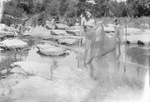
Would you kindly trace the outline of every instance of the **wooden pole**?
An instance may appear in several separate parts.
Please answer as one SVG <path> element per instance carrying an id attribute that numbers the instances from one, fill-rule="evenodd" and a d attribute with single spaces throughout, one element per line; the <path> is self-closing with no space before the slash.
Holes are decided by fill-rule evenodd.
<path id="1" fill-rule="evenodd" d="M 126 66 L 127 54 L 126 55 L 127 51 L 126 53 L 127 49 L 127 21 L 125 16 L 125 60 L 124 71 L 124 75 L 126 71 Z"/>
<path id="2" fill-rule="evenodd" d="M 79 41 L 79 48 L 78 53 L 79 51 L 78 56 L 78 69 L 80 66 L 80 60 L 81 52 L 80 54 L 81 46 L 81 30 L 82 28 L 80 24 L 80 27 L 79 38 L 80 36 Z"/>

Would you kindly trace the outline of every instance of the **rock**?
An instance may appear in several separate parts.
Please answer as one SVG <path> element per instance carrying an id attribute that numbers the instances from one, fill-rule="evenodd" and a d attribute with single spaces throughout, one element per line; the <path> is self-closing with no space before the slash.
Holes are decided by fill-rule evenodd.
<path id="1" fill-rule="evenodd" d="M 46 79 L 51 79 L 52 71 L 51 73 L 53 66 L 53 64 L 51 63 L 43 63 L 45 62 L 41 63 L 32 61 L 28 62 L 30 61 L 18 61 L 20 62 L 15 62 L 12 64 L 11 65 L 12 68 L 16 68 L 16 67 L 20 68 L 25 72 L 30 75 L 36 75 L 42 77 Z"/>
<path id="2" fill-rule="evenodd" d="M 115 27 L 116 25 L 109 23 L 106 25 L 109 27 Z"/>
<path id="3" fill-rule="evenodd" d="M 72 26 L 67 29 L 68 30 L 78 30 L 82 29 L 81 26 Z"/>
<path id="4" fill-rule="evenodd" d="M 111 27 L 107 26 L 109 27 L 104 26 L 104 29 L 105 33 L 114 33 L 115 30 L 114 27 Z"/>
<path id="5" fill-rule="evenodd" d="M 149 24 L 140 24 L 140 27 L 143 29 L 149 29 L 150 25 L 149 27 Z"/>
<path id="6" fill-rule="evenodd" d="M 78 42 L 78 39 L 65 38 L 63 39 L 58 39 L 58 43 L 62 44 L 71 45 L 72 45 Z"/>
<path id="7" fill-rule="evenodd" d="M 69 34 L 71 34 L 75 36 L 79 35 L 80 31 L 81 30 L 67 30 L 65 31 Z"/>
<path id="8" fill-rule="evenodd" d="M 6 25 L 4 24 L 0 24 L 0 29 L 2 29 L 6 28 Z"/>
<path id="9" fill-rule="evenodd" d="M 1 42 L 0 43 L 0 47 L 6 49 L 15 49 L 20 48 L 21 49 L 26 47 L 29 45 L 27 43 L 19 39 L 7 39 Z"/>
<path id="10" fill-rule="evenodd" d="M 0 74 L 4 75 L 8 73 L 8 71 L 9 70 L 5 69 L 1 71 L 0 70 Z"/>
<path id="11" fill-rule="evenodd" d="M 59 47 L 53 46 L 49 44 L 45 44 L 43 45 L 39 45 L 35 46 L 39 49 L 39 53 L 47 56 L 58 56 L 62 55 L 66 53 L 65 49 Z"/>
<path id="12" fill-rule="evenodd" d="M 50 29 L 55 29 L 55 25 L 51 24 L 46 24 L 46 28 L 52 30 Z"/>
<path id="13" fill-rule="evenodd" d="M 51 30 L 51 34 L 54 35 L 68 35 L 66 31 L 64 30 Z"/>
<path id="14" fill-rule="evenodd" d="M 134 34 L 127 36 L 127 41 L 131 43 L 129 44 L 138 44 L 148 46 L 150 45 L 150 35 L 148 34 L 146 33 L 148 32 L 142 32 L 139 34 L 134 35 Z M 122 39 L 125 41 L 126 37 L 125 36 L 125 34 Z"/>
<path id="15" fill-rule="evenodd" d="M 28 31 L 25 31 L 23 35 L 25 36 L 38 37 L 43 38 L 47 38 L 47 39 L 51 38 L 51 31 L 43 27 L 39 27 L 39 26 L 35 28 Z"/>
<path id="16" fill-rule="evenodd" d="M 69 34 L 73 34 L 75 36 L 79 36 L 81 32 L 81 34 L 85 31 L 79 26 L 73 26 L 67 29 L 66 30 L 67 33 Z"/>
<path id="17" fill-rule="evenodd" d="M 23 69 L 16 67 L 10 70 L 11 74 L 12 73 L 18 74 L 27 75 L 27 73 L 25 73 Z"/>
<path id="18" fill-rule="evenodd" d="M 69 28 L 69 26 L 65 24 L 59 23 L 55 25 L 56 29 L 61 29 L 65 30 L 65 29 Z"/>
<path id="19" fill-rule="evenodd" d="M 145 43 L 143 41 L 139 40 L 138 39 L 137 44 L 141 45 L 145 45 Z"/>
<path id="20" fill-rule="evenodd" d="M 15 36 L 15 33 L 13 32 L 8 31 L 0 30 L 0 38 L 2 38 L 10 36 Z"/>

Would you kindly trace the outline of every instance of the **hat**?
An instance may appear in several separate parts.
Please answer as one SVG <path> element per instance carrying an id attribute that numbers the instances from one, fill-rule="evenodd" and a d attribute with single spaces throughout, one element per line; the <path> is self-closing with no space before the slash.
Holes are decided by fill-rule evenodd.
<path id="1" fill-rule="evenodd" d="M 89 9 L 85 11 L 87 15 L 92 16 L 92 15 Z"/>

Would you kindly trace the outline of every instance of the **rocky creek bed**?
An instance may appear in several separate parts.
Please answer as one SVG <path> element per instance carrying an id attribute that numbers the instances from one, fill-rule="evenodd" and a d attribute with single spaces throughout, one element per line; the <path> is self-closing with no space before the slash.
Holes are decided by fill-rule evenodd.
<path id="1" fill-rule="evenodd" d="M 79 50 L 78 42 L 71 44 L 67 45 L 59 44 L 57 39 L 64 38 L 64 35 L 62 36 L 49 35 L 50 31 L 43 28 L 46 32 L 50 39 L 46 40 L 41 39 L 41 37 L 29 36 L 25 35 L 25 36 L 19 39 L 29 46 L 22 47 L 17 50 L 13 50 L 17 48 L 11 43 L 13 48 L 8 50 L 3 50 L 4 43 L 0 53 L 1 58 L 0 59 L 1 63 L 3 63 L 5 68 L 1 69 L 0 80 L 0 102 L 116 102 L 119 98 L 119 102 L 143 102 L 142 98 L 143 99 L 147 98 L 144 94 L 150 91 L 144 91 L 150 86 L 145 83 L 150 80 L 147 77 L 149 72 L 148 67 L 149 69 L 149 60 L 149 56 L 137 58 L 136 55 L 149 55 L 150 52 L 149 47 L 129 46 L 126 52 L 123 44 L 121 47 L 121 51 L 122 53 L 119 59 L 120 64 L 118 68 L 118 61 L 113 59 L 116 57 L 115 51 L 113 51 L 108 54 L 102 59 L 93 63 L 95 66 L 89 64 L 90 67 L 99 67 L 97 71 L 99 74 L 97 80 L 91 79 L 86 68 L 85 69 L 83 65 L 83 61 L 84 45 Z M 51 53 L 46 53 L 47 55 L 39 53 L 39 49 L 48 49 L 45 51 L 51 51 Z M 127 63 L 124 62 L 124 56 L 125 52 L 127 55 Z M 41 36 L 42 30 L 37 29 L 37 33 Z M 52 56 L 53 53 L 60 50 L 60 52 L 54 54 L 58 56 Z M 35 31 L 31 34 L 37 34 Z M 65 54 L 62 54 L 62 51 L 65 51 Z M 22 43 L 17 43 L 14 45 L 21 44 Z M 81 52 L 80 56 L 78 52 Z M 78 39 L 77 35 L 75 38 Z M 65 35 L 69 37 L 71 36 Z M 124 67 L 126 64 L 126 68 Z"/>

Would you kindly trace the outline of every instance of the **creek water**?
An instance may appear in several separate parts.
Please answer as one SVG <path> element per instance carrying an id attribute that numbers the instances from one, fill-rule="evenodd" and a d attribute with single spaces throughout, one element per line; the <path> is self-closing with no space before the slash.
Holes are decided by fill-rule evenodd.
<path id="1" fill-rule="evenodd" d="M 42 43 L 42 42 L 35 41 L 30 39 L 31 40 L 24 39 L 24 41 L 28 42 L 30 49 L 29 50 L 19 51 L 5 51 L 1 50 L 0 53 L 0 61 L 1 63 L 4 59 L 5 60 L 4 64 L 6 62 L 10 64 L 12 64 L 7 61 L 10 57 L 13 61 L 36 61 L 40 63 L 40 62 L 44 62 L 49 63 L 53 61 L 58 62 L 56 63 L 60 66 L 67 66 L 75 68 L 77 68 L 78 63 L 78 59 L 77 58 L 78 54 L 75 52 L 67 50 L 67 55 L 55 57 L 49 56 L 45 56 L 38 53 L 38 48 L 37 50 L 36 45 Z M 125 47 L 123 44 L 121 47 L 121 54 L 119 58 L 119 61 L 125 63 L 125 59 L 126 60 L 126 64 L 131 64 L 135 67 L 141 66 L 142 64 L 142 67 L 150 67 L 150 48 L 146 47 L 138 46 L 127 46 L 125 51 Z M 5 66 L 1 66 L 1 67 L 5 67 L 6 68 Z M 2 68 L 0 68 L 0 69 L 4 69 Z M 81 60 L 80 62 L 82 62 Z"/>
<path id="2" fill-rule="evenodd" d="M 101 62 L 100 63 L 101 66 L 98 66 L 98 72 L 100 72 L 99 70 L 108 69 L 114 72 L 118 71 L 123 76 L 127 76 L 130 81 L 130 78 L 132 83 L 133 81 L 133 79 L 136 78 L 140 79 L 140 81 L 144 81 L 143 79 L 145 75 L 146 69 L 145 71 L 145 66 L 146 68 L 150 67 L 149 63 L 150 55 L 149 57 L 150 52 L 150 48 L 146 47 L 136 46 L 127 46 L 125 51 L 125 46 L 123 45 L 121 45 L 121 54 L 119 58 L 119 60 L 113 59 L 117 57 L 117 54 L 115 50 L 109 53 L 105 59 Z M 56 64 L 63 67 L 64 66 L 68 66 L 73 68 L 77 68 L 78 67 L 78 58 L 83 56 L 82 53 L 79 57 L 79 54 L 73 51 L 69 50 L 67 50 L 67 55 L 55 57 L 49 56 L 45 56 L 38 53 L 38 49 L 36 47 L 37 44 L 42 44 L 44 43 L 37 40 L 37 41 L 30 39 L 21 39 L 29 43 L 30 49 L 26 50 L 18 51 L 5 51 L 1 50 L 0 55 L 0 63 L 5 64 L 1 67 L 9 68 L 9 65 L 15 61 L 35 61 L 40 63 L 43 62 L 50 63 L 54 61 L 56 62 Z M 100 71 L 102 72 L 100 75 L 100 77 L 104 76 L 105 77 L 109 76 L 109 71 Z M 119 67 L 110 67 L 116 62 L 120 62 L 120 63 Z M 82 66 L 83 59 L 82 57 L 79 61 L 80 63 L 81 68 Z M 115 80 L 113 83 L 109 84 L 108 88 L 109 87 L 116 83 Z M 35 91 L 35 96 L 29 96 L 32 98 L 30 99 L 35 98 L 36 94 L 36 92 Z M 73 46 L 71 47 L 74 47 L 76 49 L 78 49 L 77 45 Z M 29 89 L 27 90 L 33 90 L 32 87 L 28 87 Z M 48 102 L 47 100 L 45 101 L 35 101 L 38 102 Z M 126 72 L 124 69 L 124 65 L 126 65 Z M 30 92 L 26 91 L 25 92 L 30 95 Z M 100 92 L 94 91 L 101 95 Z M 104 83 L 105 82 L 101 81 L 100 84 Z M 17 101 L 9 101 L 12 102 L 19 102 Z M 121 76 L 117 75 L 117 78 Z M 24 98 L 28 98 L 28 94 L 27 96 Z M 125 64 L 125 59 L 126 59 L 126 63 Z M 25 102 L 26 100 L 25 101 L 21 101 L 21 102 Z M 31 102 L 31 100 L 27 101 L 30 102 Z M 110 81 L 112 80 L 108 80 L 108 82 Z M 41 96 L 42 98 L 40 99 L 43 99 L 43 97 Z M 101 86 L 100 89 L 102 89 Z"/>

